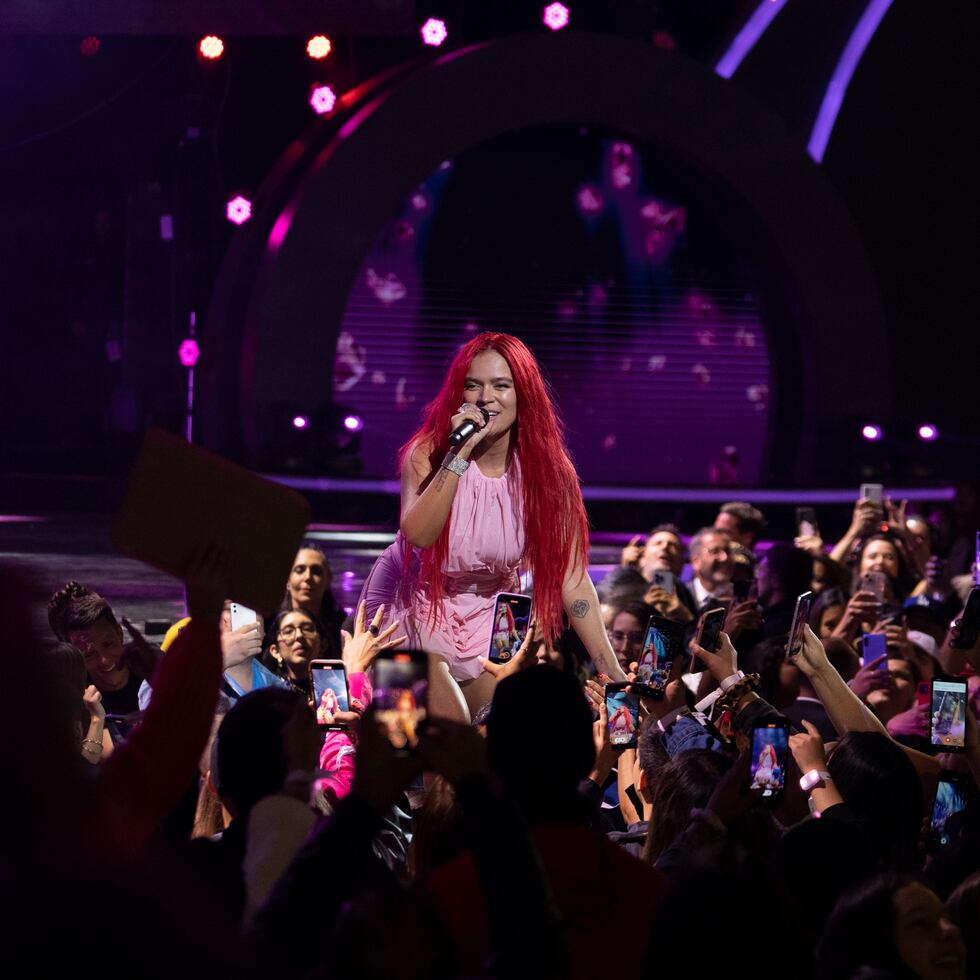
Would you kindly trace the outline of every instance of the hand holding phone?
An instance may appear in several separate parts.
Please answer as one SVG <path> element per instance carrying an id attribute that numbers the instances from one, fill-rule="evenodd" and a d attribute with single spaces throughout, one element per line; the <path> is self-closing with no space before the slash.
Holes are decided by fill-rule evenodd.
<path id="1" fill-rule="evenodd" d="M 427 716 L 428 676 L 428 656 L 424 651 L 384 650 L 379 653 L 373 664 L 373 703 L 375 720 L 387 736 L 394 749 L 400 754 L 413 754 L 418 746 L 419 727 Z"/>
<path id="2" fill-rule="evenodd" d="M 798 537 L 805 538 L 814 537 L 819 534 L 815 509 L 811 507 L 798 507 L 796 510 L 796 518 Z"/>
<path id="3" fill-rule="evenodd" d="M 968 709 L 966 680 L 943 680 L 933 678 L 931 690 L 930 723 L 930 743 L 936 749 L 947 752 L 965 752 L 965 739 L 966 713 Z"/>
<path id="4" fill-rule="evenodd" d="M 308 669 L 311 689 L 317 725 L 323 730 L 340 730 L 346 727 L 337 717 L 339 713 L 345 713 L 351 711 L 348 678 L 343 661 L 318 659 L 310 661 Z"/>
<path id="5" fill-rule="evenodd" d="M 672 593 L 675 591 L 675 577 L 672 572 L 663 570 L 654 570 L 652 578 L 652 586 L 663 589 L 665 592 Z"/>
<path id="6" fill-rule="evenodd" d="M 232 631 L 259 621 L 258 615 L 256 611 L 240 603 L 231 602 L 229 607 L 231 627 Z"/>
<path id="7" fill-rule="evenodd" d="M 863 667 L 868 667 L 875 661 L 882 657 L 886 658 L 877 665 L 877 669 L 887 673 L 887 637 L 883 634 L 863 634 L 861 660 Z"/>
<path id="8" fill-rule="evenodd" d="M 717 652 L 720 636 L 724 626 L 727 610 L 723 607 L 718 607 L 707 611 L 701 617 L 696 634 L 695 642 L 704 649 L 712 653 Z"/>
<path id="9" fill-rule="evenodd" d="M 657 616 L 652 616 L 649 622 L 643 648 L 638 662 L 634 690 L 640 695 L 657 699 L 663 699 L 665 687 L 670 677 L 673 662 L 683 654 L 684 629 L 680 624 Z"/>
<path id="10" fill-rule="evenodd" d="M 792 658 L 802 649 L 804 638 L 804 630 L 808 622 L 813 599 L 813 593 L 809 591 L 798 596 L 788 637 L 788 641 L 786 649 L 786 659 Z"/>
<path id="11" fill-rule="evenodd" d="M 605 701 L 607 713 L 607 723 L 610 745 L 615 749 L 636 748 L 639 725 L 639 696 L 635 693 L 626 691 L 627 683 L 606 684 L 605 691 Z"/>
<path id="12" fill-rule="evenodd" d="M 750 789 L 759 793 L 765 802 L 775 804 L 781 801 L 785 787 L 789 752 L 787 723 L 759 720 L 753 725 L 750 762 Z"/>
<path id="13" fill-rule="evenodd" d="M 528 632 L 531 612 L 532 600 L 530 596 L 508 593 L 499 593 L 494 604 L 490 641 L 487 658 L 492 663 L 501 664 L 510 662 L 520 649 Z"/>

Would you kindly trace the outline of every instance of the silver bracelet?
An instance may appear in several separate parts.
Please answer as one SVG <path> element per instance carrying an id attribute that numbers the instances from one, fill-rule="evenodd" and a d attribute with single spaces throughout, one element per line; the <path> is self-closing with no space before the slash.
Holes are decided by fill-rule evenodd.
<path id="1" fill-rule="evenodd" d="M 440 467 L 454 473 L 458 476 L 462 476 L 465 472 L 470 464 L 468 460 L 463 459 L 449 451 L 442 462 Z"/>

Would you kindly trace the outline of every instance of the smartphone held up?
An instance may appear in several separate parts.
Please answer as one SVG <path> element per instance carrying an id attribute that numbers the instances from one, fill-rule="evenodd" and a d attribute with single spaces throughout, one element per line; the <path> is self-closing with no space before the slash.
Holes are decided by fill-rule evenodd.
<path id="1" fill-rule="evenodd" d="M 312 694 L 317 725 L 324 730 L 339 730 L 346 727 L 336 719 L 338 712 L 350 712 L 350 697 L 346 669 L 341 660 L 317 660 L 310 661 L 309 667 L 310 687 Z"/>
<path id="2" fill-rule="evenodd" d="M 506 663 L 516 655 L 525 639 L 529 628 L 532 601 L 530 596 L 508 593 L 499 593 L 496 598 L 494 606 L 490 640 L 487 659 L 494 663 Z"/>
<path id="3" fill-rule="evenodd" d="M 777 803 L 781 801 L 785 788 L 789 752 L 787 723 L 758 720 L 753 727 L 750 762 L 750 789 L 759 793 L 764 801 L 770 803 Z"/>
<path id="4" fill-rule="evenodd" d="M 610 743 L 615 748 L 636 748 L 639 723 L 639 698 L 637 694 L 625 690 L 629 685 L 625 683 L 606 684 L 605 691 L 605 700 L 608 719 L 607 723 Z"/>
<path id="5" fill-rule="evenodd" d="M 683 655 L 684 628 L 679 624 L 653 615 L 649 621 L 642 651 L 638 662 L 634 690 L 641 695 L 657 699 L 663 699 L 665 689 L 671 673 L 673 662 Z"/>
<path id="6" fill-rule="evenodd" d="M 391 744 L 399 753 L 410 754 L 417 748 L 421 724 L 427 716 L 428 678 L 428 655 L 423 651 L 387 650 L 379 653 L 373 664 L 373 700 L 376 721 L 387 736 Z"/>

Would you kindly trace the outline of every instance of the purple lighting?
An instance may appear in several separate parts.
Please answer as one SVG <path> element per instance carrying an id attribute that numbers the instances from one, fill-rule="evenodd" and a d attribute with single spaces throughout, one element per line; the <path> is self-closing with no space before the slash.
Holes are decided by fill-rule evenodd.
<path id="1" fill-rule="evenodd" d="M 343 423 L 345 429 L 350 432 L 360 432 L 364 427 L 364 423 L 362 418 L 353 414 L 345 416 Z"/>
<path id="2" fill-rule="evenodd" d="M 918 428 L 918 437 L 924 441 L 935 441 L 938 437 L 939 434 L 936 426 L 930 423 L 923 423 Z"/>
<path id="3" fill-rule="evenodd" d="M 420 33 L 425 44 L 431 46 L 440 46 L 445 40 L 448 34 L 447 28 L 445 22 L 436 18 L 429 18 L 420 29 Z"/>
<path id="4" fill-rule="evenodd" d="M 883 435 L 883 431 L 880 426 L 873 424 L 865 424 L 861 430 L 861 434 L 864 439 L 868 441 L 877 441 L 881 439 Z"/>
<path id="5" fill-rule="evenodd" d="M 839 59 L 829 83 L 815 121 L 807 147 L 809 154 L 816 163 L 822 162 L 830 137 L 850 82 L 864 53 L 874 34 L 891 5 L 893 0 L 871 0 L 854 29 Z"/>
<path id="6" fill-rule="evenodd" d="M 292 423 L 295 428 L 300 430 L 308 428 L 309 424 L 309 418 L 302 415 L 297 415 L 292 419 Z"/>
<path id="7" fill-rule="evenodd" d="M 237 225 L 241 225 L 252 217 L 252 203 L 242 195 L 238 195 L 227 202 L 226 209 L 226 216 L 228 220 Z"/>
<path id="8" fill-rule="evenodd" d="M 774 19 L 789 0 L 761 0 L 757 8 L 745 23 L 715 67 L 716 74 L 727 79 L 731 77 L 758 41 Z"/>
<path id="9" fill-rule="evenodd" d="M 193 368 L 197 361 L 200 353 L 198 343 L 192 338 L 187 338 L 182 342 L 178 351 L 178 356 L 181 364 L 187 368 Z"/>
<path id="10" fill-rule="evenodd" d="M 562 29 L 568 25 L 569 19 L 569 9 L 563 4 L 559 2 L 554 2 L 545 7 L 543 13 L 543 21 L 545 25 L 554 31 Z"/>
<path id="11" fill-rule="evenodd" d="M 336 105 L 337 99 L 336 95 L 330 85 L 314 85 L 311 90 L 309 100 L 311 106 L 318 114 L 323 115 L 332 111 Z"/>

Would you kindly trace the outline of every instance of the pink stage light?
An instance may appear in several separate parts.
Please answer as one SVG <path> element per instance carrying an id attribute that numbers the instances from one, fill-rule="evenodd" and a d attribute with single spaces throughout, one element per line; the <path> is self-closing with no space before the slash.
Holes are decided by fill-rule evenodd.
<path id="1" fill-rule="evenodd" d="M 92 36 L 87 36 L 80 42 L 80 52 L 83 56 L 90 57 L 95 56 L 99 50 L 100 46 L 100 41 L 98 37 Z"/>
<path id="2" fill-rule="evenodd" d="M 332 49 L 332 44 L 329 38 L 324 35 L 315 35 L 310 38 L 307 43 L 306 48 L 307 53 L 310 58 L 316 60 L 321 60 L 327 57 L 330 53 Z"/>
<path id="3" fill-rule="evenodd" d="M 324 115 L 333 111 L 337 101 L 337 96 L 329 85 L 321 84 L 313 86 L 310 92 L 309 102 L 313 109 L 320 115 Z"/>
<path id="4" fill-rule="evenodd" d="M 302 415 L 297 415 L 292 419 L 292 423 L 295 428 L 301 430 L 309 427 L 309 418 Z"/>
<path id="5" fill-rule="evenodd" d="M 178 356 L 181 364 L 187 368 L 193 368 L 198 360 L 200 352 L 199 347 L 195 339 L 188 338 L 183 340 L 178 351 Z"/>
<path id="6" fill-rule="evenodd" d="M 936 426 L 930 423 L 923 423 L 918 428 L 918 437 L 924 441 L 934 441 L 937 439 L 939 434 Z"/>
<path id="7" fill-rule="evenodd" d="M 425 44 L 431 46 L 440 46 L 445 40 L 448 35 L 448 31 L 445 22 L 436 18 L 429 18 L 420 29 L 420 33 Z"/>
<path id="8" fill-rule="evenodd" d="M 200 40 L 198 47 L 201 56 L 209 60 L 215 60 L 221 57 L 224 51 L 224 44 L 221 38 L 215 35 L 207 35 Z"/>
<path id="9" fill-rule="evenodd" d="M 883 429 L 878 425 L 869 423 L 864 425 L 861 430 L 861 434 L 864 439 L 868 441 L 879 441 L 883 435 Z"/>
<path id="10" fill-rule="evenodd" d="M 354 414 L 350 414 L 344 417 L 343 424 L 345 429 L 350 432 L 360 432 L 364 427 L 364 423 L 362 418 Z"/>
<path id="11" fill-rule="evenodd" d="M 227 202 L 226 209 L 226 216 L 228 220 L 237 225 L 241 225 L 250 219 L 252 215 L 252 202 L 242 195 L 238 195 Z"/>
<path id="12" fill-rule="evenodd" d="M 569 22 L 569 9 L 563 4 L 559 2 L 554 2 L 545 7 L 543 13 L 543 21 L 546 26 L 555 31 L 565 28 Z"/>

